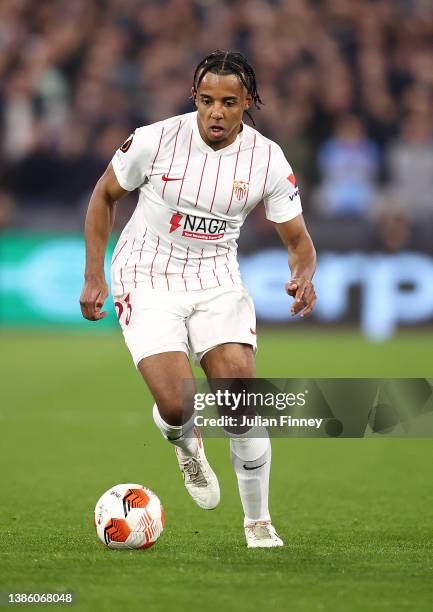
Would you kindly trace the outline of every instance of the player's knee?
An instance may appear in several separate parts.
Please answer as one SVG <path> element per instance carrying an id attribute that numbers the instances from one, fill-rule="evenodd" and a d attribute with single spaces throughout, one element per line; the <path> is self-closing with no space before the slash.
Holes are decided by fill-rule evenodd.
<path id="1" fill-rule="evenodd" d="M 158 411 L 161 417 L 167 424 L 176 426 L 180 426 L 184 421 L 184 407 L 181 398 L 171 397 L 167 397 L 166 399 L 158 401 Z"/>
<path id="2" fill-rule="evenodd" d="M 220 373 L 214 377 L 231 378 L 249 378 L 254 376 L 254 364 L 251 358 L 248 354 L 243 354 L 239 355 L 233 356 L 224 360 L 220 367 Z"/>

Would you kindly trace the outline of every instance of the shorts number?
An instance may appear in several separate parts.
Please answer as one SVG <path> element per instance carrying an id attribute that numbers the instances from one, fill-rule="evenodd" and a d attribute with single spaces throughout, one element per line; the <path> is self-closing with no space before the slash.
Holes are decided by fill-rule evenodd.
<path id="1" fill-rule="evenodd" d="M 124 297 L 124 302 L 126 306 L 126 314 L 124 322 L 126 326 L 127 325 L 128 325 L 130 321 L 132 312 L 132 306 L 130 302 L 130 294 L 127 294 L 125 298 Z M 120 322 L 124 309 L 124 304 L 123 306 L 122 302 L 116 301 L 115 304 L 117 315 L 119 322 Z"/>

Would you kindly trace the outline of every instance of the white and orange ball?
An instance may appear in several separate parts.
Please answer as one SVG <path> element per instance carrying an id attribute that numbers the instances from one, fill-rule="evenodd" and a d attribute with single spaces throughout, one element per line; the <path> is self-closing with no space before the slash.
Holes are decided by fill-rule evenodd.
<path id="1" fill-rule="evenodd" d="M 141 485 L 128 483 L 116 485 L 103 494 L 97 502 L 94 513 L 94 520 L 97 534 L 102 543 L 111 548 L 120 549 L 143 549 L 151 547 L 158 539 L 163 531 L 164 523 L 164 509 L 159 499 L 152 491 Z"/>

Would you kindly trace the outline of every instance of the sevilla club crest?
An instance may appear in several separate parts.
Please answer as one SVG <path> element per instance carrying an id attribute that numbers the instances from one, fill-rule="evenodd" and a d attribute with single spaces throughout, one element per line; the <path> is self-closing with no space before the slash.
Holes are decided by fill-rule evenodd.
<path id="1" fill-rule="evenodd" d="M 236 179 L 233 183 L 233 190 L 238 200 L 240 200 L 244 199 L 248 192 L 249 184 L 247 181 L 236 181 Z"/>

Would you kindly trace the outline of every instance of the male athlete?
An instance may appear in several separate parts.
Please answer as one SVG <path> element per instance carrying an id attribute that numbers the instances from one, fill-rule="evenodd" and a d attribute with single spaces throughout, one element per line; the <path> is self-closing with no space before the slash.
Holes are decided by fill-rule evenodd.
<path id="1" fill-rule="evenodd" d="M 174 445 L 187 490 L 201 508 L 214 509 L 220 501 L 219 482 L 205 456 L 202 439 L 194 423 L 194 415 L 185 418 L 182 399 L 182 381 L 193 377 L 188 354 L 200 364 L 208 378 L 251 378 L 255 376 L 256 325 L 253 303 L 240 277 L 237 259 L 237 239 L 245 217 L 257 205 L 263 202 L 267 217 L 275 226 L 288 251 L 291 279 L 286 286 L 287 293 L 294 298 L 292 314 L 309 315 L 316 301 L 312 279 L 315 268 L 315 250 L 304 223 L 298 187 L 291 168 L 280 147 L 243 122 L 243 115 L 253 104 L 258 108 L 261 102 L 257 89 L 254 70 L 240 53 L 214 51 L 198 65 L 193 80 L 192 95 L 197 111 L 174 117 L 136 129 L 115 154 L 92 194 L 85 223 L 86 251 L 85 283 L 80 300 L 83 317 L 96 322 L 108 314 L 101 311 L 108 292 L 103 267 L 106 245 L 113 225 L 116 203 L 128 192 L 139 188 L 139 200 L 135 212 L 120 236 L 112 260 L 112 293 L 123 334 L 135 364 L 154 397 L 153 417 L 164 437 Z M 244 528 L 248 547 L 274 547 L 283 545 L 271 522 L 268 506 L 268 494 L 271 457 L 270 441 L 265 430 L 230 438 L 231 455 L 244 512 Z"/>

